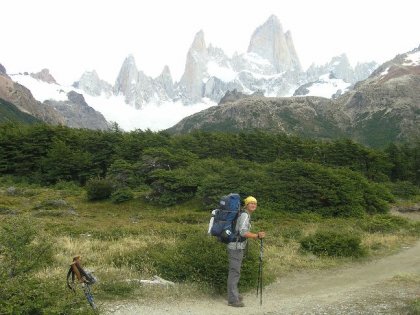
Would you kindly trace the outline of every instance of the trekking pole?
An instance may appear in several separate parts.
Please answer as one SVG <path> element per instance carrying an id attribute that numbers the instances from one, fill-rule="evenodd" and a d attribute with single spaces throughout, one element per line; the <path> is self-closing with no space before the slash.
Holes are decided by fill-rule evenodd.
<path id="1" fill-rule="evenodd" d="M 263 287 L 263 239 L 260 239 L 260 246 L 259 265 L 258 277 L 257 290 L 257 298 L 259 293 L 260 295 L 260 305 L 262 305 Z"/>

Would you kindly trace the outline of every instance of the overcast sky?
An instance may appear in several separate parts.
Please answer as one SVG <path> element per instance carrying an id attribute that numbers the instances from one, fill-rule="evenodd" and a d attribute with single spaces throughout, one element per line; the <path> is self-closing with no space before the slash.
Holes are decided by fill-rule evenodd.
<path id="1" fill-rule="evenodd" d="M 130 53 L 134 56 L 139 69 L 151 76 L 157 76 L 166 64 L 170 67 L 173 77 L 177 82 L 184 70 L 186 55 L 196 33 L 203 29 L 206 42 L 223 49 L 229 57 L 236 51 L 240 53 L 246 52 L 252 32 L 273 14 L 278 17 L 285 31 L 290 30 L 299 57 L 304 70 L 313 62 L 321 64 L 342 53 L 346 53 L 352 63 L 374 60 L 381 63 L 420 45 L 420 5 L 418 1 L 404 0 L 379 2 L 366 0 L 341 1 L 337 0 L 206 0 L 152 0 L 146 1 L 120 0 L 0 0 L 2 30 L 1 34 L 0 61 L 9 73 L 26 71 L 37 72 L 47 67 L 59 83 L 67 85 L 78 79 L 85 70 L 96 70 L 100 77 L 113 84 L 123 61 Z"/>

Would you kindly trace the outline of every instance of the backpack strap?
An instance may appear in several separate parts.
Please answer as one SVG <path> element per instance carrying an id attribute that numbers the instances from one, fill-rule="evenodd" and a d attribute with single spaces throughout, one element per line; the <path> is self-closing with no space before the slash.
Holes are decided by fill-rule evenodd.
<path id="1" fill-rule="evenodd" d="M 244 237 L 240 236 L 239 232 L 236 228 L 237 222 L 240 216 L 244 213 L 246 213 L 246 211 L 242 209 L 241 208 L 237 215 L 235 219 L 232 224 L 232 226 L 235 232 L 236 238 L 236 243 L 239 242 L 243 242 L 247 239 Z M 250 221 L 250 217 L 247 213 L 249 219 Z"/>

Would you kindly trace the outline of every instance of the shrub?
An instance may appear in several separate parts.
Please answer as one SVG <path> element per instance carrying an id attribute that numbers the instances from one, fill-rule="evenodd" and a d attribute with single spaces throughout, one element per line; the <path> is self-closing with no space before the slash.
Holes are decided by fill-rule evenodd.
<path id="1" fill-rule="evenodd" d="M 358 257 L 363 256 L 365 252 L 361 245 L 361 238 L 353 233 L 347 232 L 340 232 L 328 230 L 322 230 L 303 238 L 300 242 L 302 249 L 311 252 L 316 255 L 321 256 L 325 255 L 326 256 L 351 257 Z"/>
<path id="2" fill-rule="evenodd" d="M 14 216 L 6 219 L 2 222 L 2 227 L 0 231 L 0 255 L 1 259 L 0 270 L 0 276 L 8 278 L 24 275 L 29 272 L 38 270 L 52 261 L 52 244 L 38 232 L 40 230 L 29 217 L 23 216 Z"/>
<path id="3" fill-rule="evenodd" d="M 64 280 L 60 277 L 53 278 L 36 276 L 34 273 L 43 268 L 47 268 L 52 261 L 52 244 L 46 237 L 41 234 L 41 230 L 33 220 L 25 216 L 15 216 L 3 220 L 0 232 L 0 256 L 1 260 L 0 269 L 0 314 L 76 314 L 77 312 L 72 310 L 75 306 L 73 294 L 68 292 L 64 286 L 56 284 Z M 87 302 L 79 303 L 79 307 Z"/>
<path id="4" fill-rule="evenodd" d="M 189 281 L 205 283 L 217 292 L 221 293 L 226 291 L 228 270 L 228 262 L 226 246 L 220 243 L 214 238 L 203 235 L 193 235 L 188 237 L 171 250 L 165 252 L 161 251 L 155 252 L 155 266 L 158 272 L 165 278 L 175 281 Z M 240 286 L 245 290 L 253 287 L 257 283 L 258 259 L 257 247 L 253 246 L 249 250 L 242 266 Z"/>
<path id="5" fill-rule="evenodd" d="M 63 280 L 63 276 L 57 276 L 50 278 L 42 278 L 26 275 L 23 275 L 4 281 L 0 287 L 0 314 L 64 314 L 72 315 L 81 314 L 91 314 L 93 313 L 83 294 L 82 290 L 77 290 L 76 295 L 68 289 L 62 284 Z"/>
<path id="6" fill-rule="evenodd" d="M 112 182 L 106 179 L 96 178 L 94 178 L 89 180 L 86 184 L 87 197 L 89 201 L 100 200 L 108 199 L 111 195 L 113 191 L 113 186 Z"/>
<path id="7" fill-rule="evenodd" d="M 364 219 L 361 224 L 361 228 L 365 231 L 372 233 L 380 232 L 383 233 L 391 233 L 399 230 L 408 226 L 409 222 L 406 219 L 399 217 L 388 215 L 378 215 L 374 216 L 371 216 Z"/>
<path id="8" fill-rule="evenodd" d="M 392 194 L 396 196 L 397 197 L 407 199 L 409 198 L 420 194 L 420 188 L 412 183 L 408 181 L 398 181 L 394 183 L 390 183 L 386 186 L 388 186 Z"/>
<path id="9" fill-rule="evenodd" d="M 152 192 L 148 197 L 150 201 L 161 205 L 168 206 L 177 204 L 177 203 L 186 201 L 194 197 L 197 187 L 196 181 L 186 169 L 164 170 L 158 169 L 160 170 L 153 171 L 150 176 Z"/>
<path id="10" fill-rule="evenodd" d="M 137 270 L 143 273 L 156 274 L 165 279 L 176 282 L 199 282 L 211 288 L 218 293 L 222 293 L 226 291 L 228 270 L 228 260 L 226 246 L 212 237 L 191 233 L 191 235 L 183 235 L 184 238 L 178 241 L 176 245 L 162 243 L 150 245 L 146 247 L 122 256 L 117 256 L 112 258 L 112 263 L 118 267 L 124 265 Z M 250 246 L 247 254 L 242 266 L 240 286 L 245 290 L 255 286 L 257 282 L 258 270 L 258 246 Z M 266 280 L 271 280 L 270 276 L 264 275 Z"/>
<path id="11" fill-rule="evenodd" d="M 262 183 L 255 187 L 262 199 L 277 205 L 277 208 L 288 212 L 301 213 L 307 211 L 317 213 L 324 216 L 341 217 L 361 217 L 365 212 L 374 213 L 387 211 L 386 199 L 388 195 L 366 179 L 361 174 L 345 169 L 334 169 L 311 163 L 299 162 L 277 161 L 266 166 L 266 174 L 260 179 Z"/>
<path id="12" fill-rule="evenodd" d="M 420 298 L 417 298 L 409 304 L 408 309 L 408 315 L 419 315 L 420 313 Z"/>
<path id="13" fill-rule="evenodd" d="M 119 189 L 112 193 L 111 198 L 112 202 L 117 204 L 118 203 L 122 203 L 133 199 L 134 197 L 134 195 L 131 189 L 127 188 L 121 188 L 123 189 Z"/>
<path id="14" fill-rule="evenodd" d="M 144 183 L 143 173 L 141 169 L 142 165 L 140 162 L 133 163 L 123 160 L 116 160 L 109 168 L 107 174 L 107 178 L 116 184 L 117 187 L 127 187 L 134 188 Z"/>

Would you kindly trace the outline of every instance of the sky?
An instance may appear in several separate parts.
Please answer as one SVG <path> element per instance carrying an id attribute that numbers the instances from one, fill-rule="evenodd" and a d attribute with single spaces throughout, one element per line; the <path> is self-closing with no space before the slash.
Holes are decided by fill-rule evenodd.
<path id="1" fill-rule="evenodd" d="M 146 1 L 124 0 L 0 0 L 2 30 L 0 52 L 0 63 L 4 65 L 9 73 L 26 72 L 37 72 L 46 67 L 61 85 L 68 85 L 79 79 L 83 72 L 96 70 L 101 78 L 113 85 L 124 60 L 130 54 L 134 55 L 138 69 L 153 77 L 159 75 L 165 65 L 169 66 L 174 80 L 178 81 L 183 73 L 187 53 L 196 33 L 203 29 L 206 43 L 223 49 L 229 57 L 235 52 L 242 53 L 246 52 L 252 33 L 273 14 L 277 16 L 285 31 L 291 31 L 296 50 L 304 70 L 312 63 L 324 64 L 334 56 L 346 53 L 352 64 L 362 61 L 376 61 L 380 63 L 393 58 L 396 54 L 406 52 L 420 45 L 420 20 L 418 16 L 420 5 L 418 1 L 404 0 L 379 2 L 366 0 L 341 1 L 337 0 L 210 0 L 160 0 Z"/>

